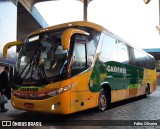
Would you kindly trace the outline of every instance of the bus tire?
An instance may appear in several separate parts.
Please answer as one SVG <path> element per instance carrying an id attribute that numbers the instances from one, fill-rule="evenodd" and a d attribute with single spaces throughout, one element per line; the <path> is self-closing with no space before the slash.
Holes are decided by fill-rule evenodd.
<path id="1" fill-rule="evenodd" d="M 147 98 L 149 96 L 150 92 L 150 86 L 147 84 L 145 91 L 145 97 Z"/>
<path id="2" fill-rule="evenodd" d="M 98 99 L 98 109 L 103 112 L 104 111 L 108 108 L 108 100 L 105 89 L 103 87 L 100 91 Z"/>

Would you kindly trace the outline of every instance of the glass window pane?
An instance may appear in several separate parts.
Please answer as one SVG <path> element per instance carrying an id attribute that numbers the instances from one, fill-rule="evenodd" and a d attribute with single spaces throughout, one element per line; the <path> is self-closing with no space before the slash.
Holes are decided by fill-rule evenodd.
<path id="1" fill-rule="evenodd" d="M 77 69 L 86 68 L 86 55 L 85 44 L 80 44 L 76 43 L 74 49 L 73 56 L 72 65 L 72 69 Z"/>
<path id="2" fill-rule="evenodd" d="M 101 53 L 100 57 L 101 61 L 105 62 L 109 60 L 118 61 L 118 57 L 117 46 L 116 39 L 108 35 L 107 34 L 104 38 L 102 46 Z"/>
<path id="3" fill-rule="evenodd" d="M 119 59 L 120 62 L 127 64 L 129 63 L 128 52 L 128 50 L 126 44 L 122 42 L 121 41 L 118 45 Z"/>

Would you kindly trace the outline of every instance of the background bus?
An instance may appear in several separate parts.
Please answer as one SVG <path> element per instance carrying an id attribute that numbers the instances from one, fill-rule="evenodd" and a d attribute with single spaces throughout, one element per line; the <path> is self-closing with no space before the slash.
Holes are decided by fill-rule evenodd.
<path id="1" fill-rule="evenodd" d="M 156 78 L 155 61 L 153 57 L 147 53 L 134 47 L 101 26 L 93 23 L 82 21 L 74 22 L 62 24 L 42 29 L 34 32 L 29 35 L 24 42 L 20 41 L 8 43 L 4 48 L 4 57 L 6 57 L 8 47 L 15 45 L 22 45 L 18 58 L 14 78 L 14 83 L 12 87 L 11 100 L 13 107 L 23 110 L 43 112 L 57 114 L 68 114 L 79 111 L 95 107 L 97 107 L 102 111 L 106 110 L 111 103 L 122 100 L 142 95 L 148 96 L 151 93 L 156 90 Z"/>

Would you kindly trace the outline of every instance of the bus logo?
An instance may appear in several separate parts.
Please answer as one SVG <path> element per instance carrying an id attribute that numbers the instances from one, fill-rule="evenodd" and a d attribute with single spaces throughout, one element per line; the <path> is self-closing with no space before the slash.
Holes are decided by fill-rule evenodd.
<path id="1" fill-rule="evenodd" d="M 20 91 L 38 91 L 38 88 L 20 88 Z"/>
<path id="2" fill-rule="evenodd" d="M 108 65 L 106 69 L 108 72 L 120 73 L 125 74 L 126 74 L 126 68 L 119 67 L 113 66 Z"/>

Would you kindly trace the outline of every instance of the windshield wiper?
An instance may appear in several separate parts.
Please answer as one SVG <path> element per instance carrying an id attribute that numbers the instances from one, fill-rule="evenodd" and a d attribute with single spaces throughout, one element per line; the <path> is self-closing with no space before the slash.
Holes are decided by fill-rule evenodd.
<path id="1" fill-rule="evenodd" d="M 46 81 L 46 77 L 47 79 L 46 75 L 43 65 L 44 64 L 40 64 L 40 56 L 42 48 L 41 46 L 36 55 L 36 56 L 33 61 L 33 64 L 31 72 L 31 76 L 32 80 L 34 78 L 32 77 L 35 72 L 37 71 L 38 71 L 37 76 L 38 76 L 38 80 L 43 81 L 47 82 Z M 35 67 L 35 71 L 34 70 Z"/>
<path id="2" fill-rule="evenodd" d="M 31 58 L 21 72 L 18 77 L 19 79 L 20 77 L 22 78 L 19 80 L 23 81 L 29 73 L 30 71 L 31 73 L 31 79 L 35 79 L 32 77 L 33 75 L 36 71 L 38 72 L 37 75 L 38 78 L 35 80 L 39 80 L 40 82 L 44 81 L 42 82 L 46 82 L 46 74 L 44 70 L 44 68 L 42 64 L 39 64 L 40 56 L 42 47 L 41 49 L 41 47 L 37 50 L 35 50 Z M 24 74 L 24 75 L 25 76 L 21 77 L 22 76 L 23 72 Z M 24 71 L 27 69 L 27 71 L 26 70 L 25 74 Z M 27 67 L 29 66 L 28 70 Z"/>
<path id="3" fill-rule="evenodd" d="M 18 78 L 20 78 L 24 71 L 26 70 L 27 67 L 29 66 L 29 67 L 25 75 L 24 75 L 24 77 L 22 78 L 22 81 L 26 76 L 29 70 L 30 70 L 32 61 L 36 53 L 38 52 L 35 50 L 30 60 L 28 61 L 28 63 L 25 65 L 25 67 L 22 69 L 21 73 L 19 74 Z M 30 66 L 29 65 L 30 65 Z"/>
<path id="4" fill-rule="evenodd" d="M 46 75 L 44 68 L 44 67 L 41 63 L 38 67 L 38 74 L 40 78 L 40 80 L 46 83 L 47 78 Z"/>

